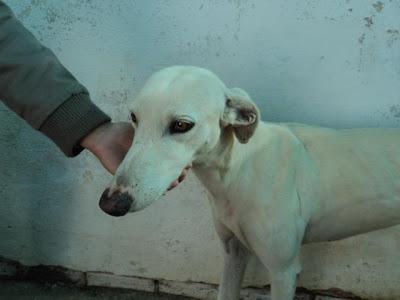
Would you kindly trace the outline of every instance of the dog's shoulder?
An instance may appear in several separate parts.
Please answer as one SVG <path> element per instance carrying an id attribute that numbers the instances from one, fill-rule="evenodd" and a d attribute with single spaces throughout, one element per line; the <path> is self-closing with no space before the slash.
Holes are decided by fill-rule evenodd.
<path id="1" fill-rule="evenodd" d="M 298 132 L 299 128 L 295 129 L 291 127 L 295 124 L 290 126 L 286 123 L 263 123 L 259 125 L 258 138 L 255 139 L 258 144 L 256 148 L 260 149 L 260 153 L 265 153 L 269 155 L 280 156 L 285 156 L 292 155 L 297 152 L 303 148 L 303 140 L 301 136 Z"/>

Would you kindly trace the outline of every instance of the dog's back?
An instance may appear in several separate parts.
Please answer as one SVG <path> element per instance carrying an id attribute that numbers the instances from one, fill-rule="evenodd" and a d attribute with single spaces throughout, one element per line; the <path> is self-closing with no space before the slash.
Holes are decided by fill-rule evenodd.
<path id="1" fill-rule="evenodd" d="M 350 129 L 338 130 L 295 124 L 285 124 L 290 131 L 300 140 L 318 172 L 318 187 L 313 199 L 304 199 L 312 212 L 309 227 L 305 240 L 313 241 L 341 239 L 353 235 L 398 224 L 400 223 L 400 129 Z"/>

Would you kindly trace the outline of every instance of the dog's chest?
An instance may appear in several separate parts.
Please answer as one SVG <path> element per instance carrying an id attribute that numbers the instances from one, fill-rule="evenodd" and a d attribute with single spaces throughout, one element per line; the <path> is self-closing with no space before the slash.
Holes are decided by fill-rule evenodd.
<path id="1" fill-rule="evenodd" d="M 242 184 L 238 182 L 234 184 L 226 185 L 222 182 L 218 173 L 202 169 L 195 170 L 196 174 L 200 180 L 206 187 L 212 196 L 210 203 L 213 213 L 214 218 L 227 227 L 231 231 L 245 244 L 245 239 L 242 237 L 241 224 L 248 214 L 254 211 L 255 206 L 255 193 L 250 194 L 247 190 L 243 188 Z"/>
<path id="2" fill-rule="evenodd" d="M 211 204 L 213 211 L 214 215 L 217 219 L 234 233 L 240 238 L 241 232 L 240 228 L 242 223 L 246 216 L 250 214 L 253 206 L 251 197 L 246 197 L 239 191 L 233 192 L 235 191 L 229 192 L 225 191 L 224 193 L 219 193 L 215 195 L 213 200 L 211 200 Z"/>

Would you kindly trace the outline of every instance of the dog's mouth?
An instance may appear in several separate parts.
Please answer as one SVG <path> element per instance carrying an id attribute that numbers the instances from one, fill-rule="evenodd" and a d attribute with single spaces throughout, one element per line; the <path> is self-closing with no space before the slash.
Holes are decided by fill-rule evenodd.
<path id="1" fill-rule="evenodd" d="M 106 213 L 112 216 L 119 217 L 124 215 L 131 211 L 132 207 L 137 205 L 134 195 L 128 191 L 124 190 L 124 189 L 120 187 L 111 191 L 109 187 L 104 191 L 101 197 L 99 204 L 100 208 Z M 177 179 L 173 181 L 169 187 L 166 192 L 176 187 L 187 177 L 188 173 L 192 166 L 192 164 L 188 164 L 182 171 L 180 175 Z M 141 210 L 143 208 L 137 208 L 133 211 Z"/>
<path id="2" fill-rule="evenodd" d="M 190 169 L 192 168 L 192 164 L 190 163 L 183 169 L 179 177 L 174 181 L 171 184 L 167 190 L 168 191 L 172 190 L 173 189 L 179 185 L 180 183 L 184 181 L 188 174 Z"/>

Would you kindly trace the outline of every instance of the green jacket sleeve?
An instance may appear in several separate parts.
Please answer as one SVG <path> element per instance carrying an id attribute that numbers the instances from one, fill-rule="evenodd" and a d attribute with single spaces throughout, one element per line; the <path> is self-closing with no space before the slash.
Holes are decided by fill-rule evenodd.
<path id="1" fill-rule="evenodd" d="M 0 0 L 0 99 L 10 108 L 24 119 L 34 128 L 39 130 L 55 142 L 67 156 L 76 156 L 82 149 L 79 143 L 86 135 L 103 123 L 110 121 L 109 117 L 100 110 L 90 99 L 88 92 L 59 61 L 53 53 L 36 39 L 16 18 L 10 9 Z"/>

